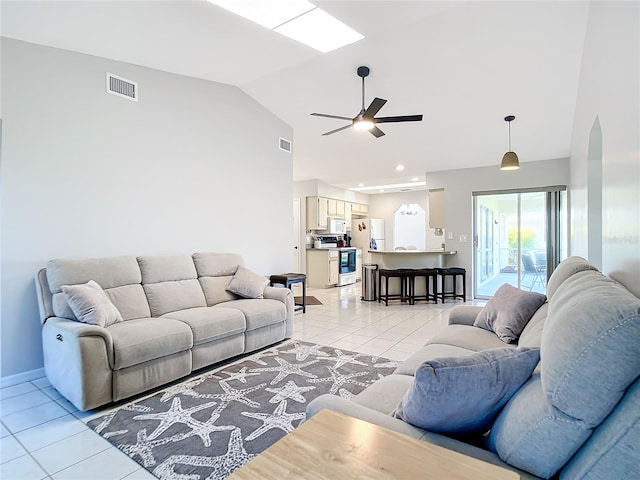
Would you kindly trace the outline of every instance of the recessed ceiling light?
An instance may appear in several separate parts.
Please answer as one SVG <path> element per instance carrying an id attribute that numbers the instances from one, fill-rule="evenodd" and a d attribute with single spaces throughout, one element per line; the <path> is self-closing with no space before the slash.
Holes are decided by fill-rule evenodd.
<path id="1" fill-rule="evenodd" d="M 358 187 L 362 187 L 365 185 L 363 183 L 359 183 L 358 186 Z"/>
<path id="2" fill-rule="evenodd" d="M 415 182 L 419 181 L 419 178 L 418 177 L 414 177 L 410 179 L 412 180 L 411 181 Z"/>
<path id="3" fill-rule="evenodd" d="M 403 171 L 405 167 L 402 165 L 398 165 L 396 168 L 397 171 Z"/>
<path id="4" fill-rule="evenodd" d="M 380 191 L 381 193 L 385 191 L 384 189 L 379 189 L 379 193 Z"/>
<path id="5" fill-rule="evenodd" d="M 325 53 L 360 40 L 365 37 L 349 27 L 313 4 L 305 0 L 209 0 L 210 2 L 283 35 Z"/>

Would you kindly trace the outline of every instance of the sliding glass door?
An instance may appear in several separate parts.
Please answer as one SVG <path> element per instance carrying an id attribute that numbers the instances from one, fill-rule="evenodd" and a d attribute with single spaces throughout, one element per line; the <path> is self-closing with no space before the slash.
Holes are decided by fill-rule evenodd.
<path id="1" fill-rule="evenodd" d="M 566 233 L 566 196 L 565 187 L 551 187 L 543 189 L 531 189 L 515 191 L 487 192 L 474 192 L 474 298 L 489 299 L 504 282 L 525 290 L 545 293 L 547 279 L 559 261 L 565 257 Z"/>

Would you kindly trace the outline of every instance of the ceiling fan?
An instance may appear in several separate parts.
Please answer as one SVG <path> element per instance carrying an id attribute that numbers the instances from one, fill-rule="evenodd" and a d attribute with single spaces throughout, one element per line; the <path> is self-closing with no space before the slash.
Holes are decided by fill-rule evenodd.
<path id="1" fill-rule="evenodd" d="M 358 130 L 369 130 L 371 134 L 377 138 L 386 134 L 374 124 L 381 123 L 392 123 L 418 121 L 422 121 L 423 115 L 412 115 L 385 117 L 374 117 L 385 104 L 387 100 L 376 97 L 365 111 L 365 78 L 370 74 L 370 69 L 364 65 L 357 68 L 357 73 L 362 79 L 362 109 L 355 118 L 318 113 L 310 113 L 314 116 L 339 119 L 351 121 L 350 124 L 322 134 L 324 136 L 330 135 L 346 129 L 352 127 Z"/>

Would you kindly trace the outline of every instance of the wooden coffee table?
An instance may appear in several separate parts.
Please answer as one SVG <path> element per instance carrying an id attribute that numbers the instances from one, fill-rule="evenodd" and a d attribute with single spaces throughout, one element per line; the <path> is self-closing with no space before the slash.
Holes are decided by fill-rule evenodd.
<path id="1" fill-rule="evenodd" d="M 228 478 L 233 480 L 330 479 L 387 479 L 516 480 L 520 478 L 517 473 L 453 451 L 397 433 L 370 423 L 329 410 L 324 410 L 271 446 Z"/>

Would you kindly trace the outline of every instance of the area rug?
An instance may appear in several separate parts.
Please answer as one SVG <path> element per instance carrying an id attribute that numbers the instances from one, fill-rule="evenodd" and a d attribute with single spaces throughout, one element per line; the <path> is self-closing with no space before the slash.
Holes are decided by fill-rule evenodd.
<path id="1" fill-rule="evenodd" d="M 170 387 L 148 398 L 127 404 L 87 423 L 90 427 L 158 478 L 164 480 L 222 480 L 299 425 L 309 402 L 325 392 L 349 399 L 377 380 L 391 373 L 400 362 L 301 341 L 290 341 Z"/>
<path id="2" fill-rule="evenodd" d="M 306 306 L 313 305 L 323 305 L 323 303 L 314 296 L 306 296 Z M 294 297 L 296 305 L 297 304 L 302 304 L 302 297 L 300 296 L 296 296 L 297 297 Z"/>

